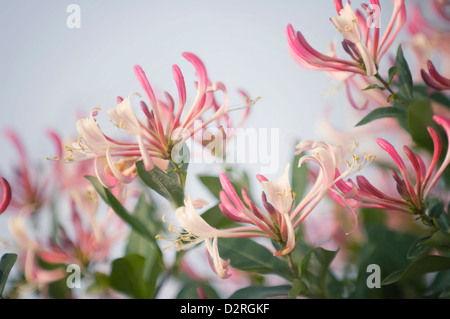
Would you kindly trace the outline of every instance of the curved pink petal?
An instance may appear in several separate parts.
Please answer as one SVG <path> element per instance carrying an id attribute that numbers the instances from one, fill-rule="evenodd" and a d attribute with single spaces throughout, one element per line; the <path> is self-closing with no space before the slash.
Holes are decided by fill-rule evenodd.
<path id="1" fill-rule="evenodd" d="M 180 107 L 182 110 L 182 106 L 186 103 L 186 90 L 184 78 L 182 73 L 180 69 L 177 65 L 174 65 L 172 69 L 174 78 L 177 86 L 179 98 Z"/>
<path id="2" fill-rule="evenodd" d="M 135 73 L 137 78 L 147 95 L 149 99 L 152 104 L 152 106 L 156 106 L 157 105 L 157 101 L 153 90 L 145 74 L 145 73 L 139 65 L 135 65 L 134 68 Z"/>
<path id="3" fill-rule="evenodd" d="M 198 86 L 197 88 L 199 92 L 202 92 L 206 91 L 207 85 L 207 76 L 206 69 L 203 63 L 197 56 L 193 54 L 188 52 L 185 52 L 181 55 L 185 58 L 191 63 L 192 63 L 196 71 L 197 79 L 198 77 Z"/>
<path id="4" fill-rule="evenodd" d="M 229 219 L 238 222 L 242 222 L 251 223 L 249 219 L 231 203 L 228 196 L 225 192 L 226 191 L 220 191 L 220 194 L 219 194 L 221 202 L 219 205 L 219 207 L 224 215 Z"/>
<path id="5" fill-rule="evenodd" d="M 8 182 L 5 178 L 2 177 L 0 180 L 1 185 L 2 189 L 2 199 L 0 203 L 0 214 L 2 214 L 7 208 L 11 200 L 12 195 L 11 188 Z"/>
<path id="6" fill-rule="evenodd" d="M 449 142 L 446 155 L 439 169 L 433 179 L 427 187 L 424 193 L 424 197 L 426 197 L 431 189 L 437 182 L 440 177 L 449 164 L 450 162 L 450 119 L 438 115 L 434 115 L 433 117 L 434 121 L 441 125 L 446 133 L 447 137 L 447 139 Z"/>
<path id="7" fill-rule="evenodd" d="M 283 221 L 286 226 L 286 243 L 285 247 L 280 250 L 275 252 L 273 256 L 279 256 L 289 254 L 295 247 L 295 231 L 292 222 L 287 214 L 282 214 Z"/>
<path id="8" fill-rule="evenodd" d="M 219 179 L 223 189 L 230 199 L 234 204 L 239 211 L 241 211 L 247 209 L 242 202 L 238 196 L 233 186 L 229 180 L 226 174 L 227 173 L 221 172 L 219 175 Z"/>
<path id="9" fill-rule="evenodd" d="M 416 192 L 415 192 L 410 179 L 407 172 L 405 164 L 395 149 L 390 143 L 383 139 L 379 138 L 377 140 L 378 145 L 386 151 L 391 157 L 392 158 L 399 169 L 402 176 L 408 192 L 410 197 L 416 205 L 420 206 L 419 200 L 417 196 Z"/>

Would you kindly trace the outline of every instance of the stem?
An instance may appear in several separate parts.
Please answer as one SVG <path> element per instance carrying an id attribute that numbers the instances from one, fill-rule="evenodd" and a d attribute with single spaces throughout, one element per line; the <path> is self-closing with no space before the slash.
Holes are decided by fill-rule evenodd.
<path id="1" fill-rule="evenodd" d="M 387 82 L 377 73 L 376 75 L 375 73 L 375 76 L 383 85 L 391 94 L 395 94 L 395 93 L 390 87 L 389 83 Z"/>
<path id="2" fill-rule="evenodd" d="M 425 212 L 421 211 L 419 214 L 420 217 L 423 224 L 427 226 L 431 227 L 436 231 L 438 231 L 440 228 L 435 224 L 434 220 L 427 215 L 426 216 Z"/>
<path id="3" fill-rule="evenodd" d="M 288 263 L 294 276 L 294 279 L 298 279 L 299 278 L 299 274 L 298 273 L 297 268 L 294 263 L 292 259 L 291 253 L 290 252 L 287 256 Z"/>
<path id="4" fill-rule="evenodd" d="M 171 158 L 170 161 L 171 165 L 172 163 L 173 169 L 173 170 L 178 176 L 179 183 L 183 190 L 184 190 L 186 181 L 186 171 L 182 170 Z"/>
<path id="5" fill-rule="evenodd" d="M 175 260 L 171 267 L 163 274 L 162 278 L 159 283 L 156 287 L 154 293 L 154 297 L 155 299 L 165 282 L 171 277 L 177 277 L 180 271 L 181 265 L 182 260 L 186 252 L 187 251 L 180 251 L 178 252 L 177 252 Z"/>

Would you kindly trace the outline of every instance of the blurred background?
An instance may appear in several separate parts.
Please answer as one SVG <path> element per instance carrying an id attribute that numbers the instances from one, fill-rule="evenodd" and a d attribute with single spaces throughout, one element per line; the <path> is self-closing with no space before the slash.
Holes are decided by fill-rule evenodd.
<path id="1" fill-rule="evenodd" d="M 197 54 L 205 64 L 210 80 L 224 82 L 230 94 L 230 106 L 242 106 L 242 98 L 237 91 L 242 88 L 251 98 L 262 97 L 253 107 L 243 128 L 262 128 L 279 130 L 278 141 L 271 155 L 277 166 L 270 179 L 278 177 L 282 172 L 285 163 L 292 160 L 296 140 L 323 137 L 317 126 L 327 109 L 331 108 L 332 120 L 339 126 L 350 128 L 357 122 L 340 83 L 328 77 L 325 73 L 306 70 L 295 63 L 288 52 L 285 30 L 289 23 L 302 32 L 312 47 L 326 54 L 329 42 L 341 41 L 341 36 L 329 20 L 336 12 L 332 1 L 268 0 L 191 1 L 85 0 L 73 1 L 51 0 L 28 1 L 24 0 L 9 1 L 1 0 L 0 21 L 0 39 L 2 46 L 0 53 L 0 93 L 2 97 L 0 123 L 0 175 L 8 177 L 19 158 L 12 144 L 3 134 L 6 129 L 14 129 L 21 138 L 31 162 L 44 168 L 50 164 L 45 158 L 55 155 L 55 149 L 46 132 L 51 129 L 64 138 L 77 137 L 75 122 L 79 116 L 87 116 L 92 107 L 100 105 L 105 108 L 98 118 L 106 118 L 106 110 L 115 106 L 117 96 L 125 97 L 134 92 L 143 92 L 133 72 L 133 66 L 139 63 L 159 97 L 165 90 L 177 97 L 176 87 L 172 75 L 172 64 L 179 64 L 186 81 L 188 100 L 195 98 L 195 69 L 180 55 L 186 51 Z M 220 166 L 193 164 L 188 177 L 187 191 L 196 197 L 209 196 L 195 178 L 195 174 L 219 172 Z M 80 28 L 69 28 L 66 21 L 72 13 L 66 11 L 71 3 L 80 7 Z M 248 171 L 252 182 L 257 181 L 254 177 L 266 163 L 242 163 L 241 167 Z M 392 1 L 382 1 L 381 25 L 388 22 L 392 8 Z M 0 237 L 8 238 L 7 213 L 0 217 Z M 113 126 L 106 122 L 104 127 L 106 132 Z M 239 111 L 231 116 L 240 118 Z"/>

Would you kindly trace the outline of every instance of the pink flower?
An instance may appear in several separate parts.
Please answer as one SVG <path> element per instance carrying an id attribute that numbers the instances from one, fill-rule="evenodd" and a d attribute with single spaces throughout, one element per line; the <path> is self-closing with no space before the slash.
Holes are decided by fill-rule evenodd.
<path id="1" fill-rule="evenodd" d="M 425 83 L 429 86 L 435 89 L 440 90 L 446 90 L 450 89 L 450 79 L 445 77 L 438 73 L 433 64 L 429 59 L 427 63 L 428 72 L 422 69 L 421 72 L 422 77 Z"/>
<path id="2" fill-rule="evenodd" d="M 330 19 L 337 29 L 339 31 L 346 41 L 344 41 L 345 45 L 351 54 L 352 50 L 355 54 L 359 54 L 359 57 L 362 59 L 367 75 L 370 76 L 374 75 L 377 72 L 374 60 L 371 57 L 367 47 L 361 42 L 361 32 L 359 27 L 357 23 L 357 18 L 351 7 L 348 2 L 339 12 L 339 16 Z M 353 48 L 351 44 L 355 45 Z"/>
<path id="3" fill-rule="evenodd" d="M 391 157 L 400 172 L 400 176 L 396 171 L 391 171 L 395 181 L 400 198 L 390 196 L 379 190 L 368 181 L 364 176 L 357 176 L 358 192 L 354 199 L 361 201 L 365 205 L 372 207 L 418 214 L 422 214 L 425 208 L 425 201 L 432 189 L 437 183 L 443 172 L 450 162 L 450 148 L 448 148 L 447 153 L 439 169 L 434 174 L 442 149 L 442 142 L 438 134 L 433 128 L 429 127 L 428 131 L 434 143 L 434 151 L 431 163 L 427 169 L 423 159 L 406 146 L 403 149 L 414 169 L 415 177 L 415 184 L 409 173 L 405 163 L 393 146 L 384 139 L 378 139 L 377 142 Z M 448 139 L 450 136 L 450 120 L 441 116 L 434 116 L 433 119 L 444 128 Z"/>
<path id="4" fill-rule="evenodd" d="M 2 188 L 3 195 L 2 199 L 0 203 L 0 214 L 2 214 L 7 208 L 11 200 L 11 190 L 10 186 L 8 182 L 5 178 L 1 177 L 0 181 Z"/>
<path id="5" fill-rule="evenodd" d="M 30 237 L 24 224 L 24 218 L 20 216 L 15 216 L 10 219 L 9 228 L 11 233 L 21 249 L 22 253 L 19 257 L 19 262 L 22 268 L 28 286 L 34 289 L 36 288 L 40 289 L 50 283 L 65 277 L 65 272 L 61 267 L 53 270 L 45 270 L 39 267 L 36 254 L 40 247 L 38 243 Z"/>
<path id="6" fill-rule="evenodd" d="M 176 210 L 176 216 L 178 223 L 181 227 L 181 231 L 170 225 L 169 230 L 177 235 L 175 242 L 178 249 L 188 249 L 203 242 L 205 243 L 212 268 L 221 278 L 225 278 L 229 277 L 228 270 L 229 262 L 222 259 L 219 254 L 218 247 L 218 238 L 261 237 L 266 237 L 268 236 L 257 227 L 247 226 L 236 227 L 222 230 L 217 229 L 209 225 L 197 212 L 189 195 L 187 195 L 184 203 L 186 204 Z M 162 239 L 162 236 L 157 237 Z"/>
<path id="7" fill-rule="evenodd" d="M 229 277 L 228 270 L 229 262 L 220 258 L 217 242 L 218 238 L 261 237 L 269 238 L 284 246 L 273 254 L 279 256 L 288 254 L 295 248 L 295 230 L 327 194 L 351 210 L 355 217 L 354 207 L 348 201 L 346 196 L 354 196 L 354 188 L 347 187 L 342 180 L 352 172 L 360 169 L 372 160 L 370 156 L 361 159 L 354 155 L 352 161 L 347 162 L 348 167 L 340 173 L 339 167 L 342 163 L 341 152 L 324 142 L 307 140 L 302 142 L 298 145 L 299 151 L 308 153 L 299 160 L 299 165 L 306 162 L 313 162 L 319 165 L 319 173 L 314 184 L 308 193 L 294 209 L 294 196 L 289 179 L 290 164 L 286 164 L 283 174 L 276 181 L 270 181 L 262 175 L 256 175 L 263 189 L 262 196 L 262 203 L 265 209 L 260 209 L 250 197 L 246 189 L 242 188 L 241 193 L 242 199 L 238 195 L 232 184 L 225 173 L 220 173 L 219 178 L 223 189 L 220 193 L 220 201 L 219 208 L 226 217 L 233 221 L 247 225 L 239 226 L 227 229 L 217 229 L 209 225 L 197 212 L 192 201 L 189 196 L 185 199 L 185 206 L 178 208 L 175 215 L 182 230 L 178 230 L 171 225 L 168 230 L 177 234 L 176 244 L 178 249 L 187 249 L 202 242 L 206 243 L 207 250 L 211 260 L 211 266 L 221 278 Z"/>
<path id="8" fill-rule="evenodd" d="M 433 1 L 420 2 L 421 5 L 426 3 L 425 8 L 416 3 L 411 4 L 411 17 L 407 25 L 407 29 L 410 34 L 413 35 L 413 39 L 420 39 L 419 47 L 416 48 L 416 53 L 418 53 L 419 63 L 425 62 L 429 57 L 430 53 L 436 49 L 446 56 L 450 55 L 450 47 L 449 43 L 450 33 L 450 29 L 442 26 L 448 26 L 448 22 L 450 21 L 450 15 L 447 9 L 450 5 L 448 0 L 431 0 Z M 429 12 L 433 14 L 431 17 L 426 17 L 423 12 Z M 422 52 L 426 52 L 429 54 L 419 54 Z M 425 10 L 430 8 L 431 6 L 431 10 Z"/>
<path id="9" fill-rule="evenodd" d="M 291 218 L 295 218 L 294 227 L 296 227 L 307 217 L 326 195 L 330 196 L 334 200 L 346 208 L 351 214 L 355 222 L 355 226 L 350 232 L 357 228 L 356 204 L 350 199 L 354 196 L 356 189 L 352 184 L 348 184 L 343 180 L 350 175 L 362 169 L 371 163 L 376 156 L 365 153 L 363 157 L 353 153 L 350 160 L 345 160 L 345 154 L 341 147 L 333 147 L 328 143 L 321 141 L 304 140 L 297 145 L 297 155 L 307 151 L 307 154 L 301 157 L 299 161 L 299 166 L 308 161 L 315 163 L 320 167 L 314 183 L 310 190 L 299 203 L 293 211 Z M 353 150 L 358 145 L 354 145 Z"/>
<path id="10" fill-rule="evenodd" d="M 309 69 L 323 70 L 330 72 L 345 72 L 357 74 L 364 74 L 368 76 L 376 75 L 379 61 L 389 48 L 406 21 L 406 12 L 404 0 L 393 0 L 394 4 L 394 8 L 391 19 L 383 36 L 380 41 L 380 27 L 379 23 L 380 9 L 380 4 L 378 0 L 371 0 L 371 6 L 363 5 L 367 13 L 367 18 L 358 9 L 355 13 L 351 7 L 348 1 L 344 7 L 341 1 L 337 0 L 335 4 L 339 16 L 331 18 L 332 22 L 344 38 L 342 45 L 344 49 L 351 59 L 351 61 L 337 58 L 335 54 L 329 55 L 322 54 L 312 48 L 306 41 L 301 32 L 295 33 L 291 25 L 287 26 L 287 34 L 289 50 L 294 60 L 302 66 Z M 374 28 L 371 27 L 374 19 Z M 373 30 L 373 36 L 370 31 Z"/>
<path id="11" fill-rule="evenodd" d="M 225 216 L 237 222 L 251 224 L 257 227 L 268 236 L 285 246 L 286 247 L 275 253 L 276 256 L 287 254 L 295 247 L 295 233 L 290 214 L 294 201 L 293 192 L 290 185 L 289 178 L 289 169 L 290 165 L 286 164 L 283 175 L 275 181 L 269 181 L 264 176 L 258 175 L 257 177 L 263 188 L 262 199 L 263 205 L 267 212 L 266 216 L 254 203 L 250 198 L 246 190 L 242 188 L 242 197 L 245 203 L 242 202 L 225 173 L 220 173 L 220 181 L 223 188 L 220 194 L 221 204 L 218 205 Z"/>
<path id="12" fill-rule="evenodd" d="M 103 262 L 107 258 L 113 243 L 115 242 L 120 234 L 120 229 L 113 234 L 107 233 L 106 230 L 108 220 L 106 219 L 100 224 L 90 222 L 87 226 L 83 225 L 83 218 L 73 202 L 71 204 L 71 212 L 70 227 L 58 225 L 58 232 L 56 236 L 43 240 L 29 236 L 34 232 L 30 232 L 25 225 L 26 219 L 20 215 L 12 218 L 9 225 L 10 231 L 20 248 L 24 250 L 31 250 L 35 256 L 50 264 L 76 264 L 82 267 L 86 267 L 92 263 L 98 263 Z"/>
<path id="13" fill-rule="evenodd" d="M 115 126 L 131 137 L 131 141 L 118 141 L 104 134 L 94 119 L 101 107 L 94 108 L 89 117 L 78 121 L 77 126 L 80 137 L 67 149 L 71 153 L 66 159 L 71 160 L 80 160 L 93 159 L 97 176 L 104 186 L 111 187 L 115 185 L 107 180 L 111 178 L 120 183 L 129 183 L 135 178 L 135 162 L 142 159 L 147 170 L 151 169 L 156 164 L 161 165 L 160 160 L 166 161 L 177 161 L 174 157 L 186 141 L 209 124 L 219 120 L 228 113 L 228 95 L 225 85 L 219 82 L 211 83 L 208 78 L 205 67 L 201 60 L 193 54 L 187 52 L 182 54 L 194 66 L 198 80 L 196 84 L 197 94 L 189 109 L 185 111 L 187 99 L 186 89 L 183 75 L 177 65 L 173 65 L 173 74 L 178 90 L 178 105 L 175 109 L 175 101 L 170 94 L 164 93 L 165 100 L 158 100 L 143 70 L 138 65 L 134 68 L 137 77 L 148 98 L 150 107 L 144 102 L 140 102 L 144 120 L 137 116 L 132 106 L 131 101 L 132 96 L 141 97 L 136 92 L 124 99 L 118 97 L 118 105 L 107 112 Z M 213 94 L 218 91 L 224 92 L 225 96 L 221 105 L 217 105 Z M 182 121 L 181 117 L 183 113 L 187 113 Z"/>
<path id="14" fill-rule="evenodd" d="M 39 210 L 47 201 L 49 197 L 48 188 L 52 175 L 52 171 L 43 173 L 42 170 L 35 169 L 30 163 L 24 147 L 19 137 L 14 130 L 8 129 L 6 131 L 6 135 L 16 149 L 19 156 L 18 161 L 18 167 L 12 170 L 16 176 L 9 178 L 12 186 L 12 193 L 8 194 L 8 188 L 5 188 L 7 196 L 3 199 L 9 198 L 9 204 L 11 208 L 19 210 L 23 213 L 33 213 Z"/>

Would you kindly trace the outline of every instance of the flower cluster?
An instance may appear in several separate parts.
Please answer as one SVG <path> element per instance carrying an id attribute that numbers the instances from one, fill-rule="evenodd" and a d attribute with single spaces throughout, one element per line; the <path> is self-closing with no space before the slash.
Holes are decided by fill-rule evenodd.
<path id="1" fill-rule="evenodd" d="M 185 142 L 209 124 L 228 118 L 228 93 L 224 84 L 220 82 L 211 82 L 208 78 L 205 66 L 196 55 L 187 52 L 182 55 L 195 67 L 197 77 L 195 98 L 187 110 L 187 96 L 184 78 L 179 67 L 175 64 L 172 69 L 178 92 L 177 108 L 174 99 L 169 93 L 165 92 L 163 101 L 157 98 L 144 72 L 137 64 L 134 69 L 137 78 L 148 98 L 150 107 L 144 101 L 140 101 L 140 107 L 145 119 L 140 119 L 134 110 L 131 102 L 132 96 L 141 97 L 140 93 L 132 93 L 125 99 L 118 97 L 116 107 L 107 111 L 112 123 L 126 134 L 133 137 L 131 141 L 117 140 L 103 133 L 95 118 L 102 107 L 94 107 L 88 117 L 77 121 L 77 129 L 80 137 L 66 148 L 68 155 L 64 158 L 69 161 L 76 161 L 93 159 L 96 175 L 105 187 L 112 187 L 119 183 L 129 184 L 136 176 L 136 161 L 143 160 L 146 169 L 150 170 L 156 165 L 163 169 L 167 168 L 168 162 L 178 164 L 176 156 Z M 218 90 L 225 94 L 222 104 L 218 105 L 214 96 Z M 247 109 L 243 118 L 249 114 Z M 186 107 L 187 113 L 182 119 Z"/>
<path id="2" fill-rule="evenodd" d="M 224 298 L 218 290 L 233 291 L 232 297 L 252 297 L 254 284 L 264 297 L 346 298 L 395 297 L 449 297 L 450 197 L 450 111 L 450 82 L 443 62 L 429 54 L 435 50 L 448 60 L 448 30 L 439 28 L 425 19 L 418 4 L 411 5 L 412 12 L 407 14 L 408 3 L 403 0 L 392 0 L 392 11 L 387 25 L 380 24 L 381 1 L 373 0 L 358 9 L 353 3 L 334 0 L 337 15 L 329 19 L 342 37 L 341 46 L 348 58 L 342 58 L 333 44 L 327 55 L 315 50 L 290 23 L 286 30 L 288 49 L 294 61 L 305 69 L 323 71 L 344 85 L 348 101 L 360 118 L 356 126 L 370 129 L 358 131 L 343 131 L 323 138 L 304 138 L 291 146 L 292 161 L 285 164 L 279 177 L 272 179 L 260 174 L 249 180 L 246 170 L 225 163 L 216 174 L 197 176 L 216 201 L 212 206 L 203 198 L 190 197 L 200 189 L 187 182 L 189 158 L 179 153 L 189 152 L 188 142 L 197 142 L 213 156 L 226 160 L 228 143 L 245 123 L 254 102 L 244 91 L 238 91 L 245 101 L 241 107 L 230 108 L 227 87 L 221 82 L 210 81 L 203 62 L 194 54 L 186 52 L 182 56 L 193 65 L 196 74 L 195 95 L 189 100 L 183 74 L 176 64 L 172 68 L 178 95 L 176 99 L 166 92 L 161 97 L 154 90 L 141 67 L 136 65 L 133 69 L 144 94 L 134 92 L 125 98 L 117 97 L 117 105 L 105 112 L 120 135 L 114 137 L 101 127 L 98 117 L 103 107 L 93 107 L 88 116 L 75 121 L 78 137 L 67 142 L 52 130 L 48 135 L 56 147 L 56 154 L 44 169 L 33 166 L 15 130 L 6 130 L 6 136 L 18 152 L 18 166 L 0 179 L 0 215 L 9 217 L 9 229 L 14 242 L 8 246 L 16 252 L 5 254 L 0 261 L 0 299 L 12 264 L 18 259 L 19 273 L 6 297 L 22 297 L 27 291 L 37 297 L 70 298 L 91 295 L 112 298 L 158 298 L 170 279 L 181 287 L 175 298 Z M 390 273 L 383 280 L 384 288 L 376 292 L 360 287 L 380 288 L 380 277 L 372 283 L 365 279 L 368 261 Z M 72 291 L 68 273 L 72 266 L 82 272 L 83 283 L 90 283 L 83 293 Z M 450 21 L 449 1 L 433 0 L 431 7 L 441 20 Z M 415 55 L 418 73 L 415 77 L 402 49 L 410 48 Z M 367 152 L 356 153 L 359 137 L 379 145 Z M 402 42 L 394 55 L 391 51 L 405 26 L 411 37 Z M 243 116 L 235 125 L 228 113 L 243 108 Z M 194 255 L 196 246 L 206 246 L 206 261 Z M 167 258 L 161 244 L 168 241 L 173 254 Z M 211 266 L 211 274 L 202 271 L 203 264 Z M 355 92 L 364 99 L 361 105 L 354 97 Z M 403 153 L 397 151 L 398 139 L 403 145 Z M 255 196 L 254 183 L 262 192 Z M 139 98 L 139 112 L 133 106 Z M 203 130 L 209 138 L 197 136 Z M 397 283 L 394 290 L 385 287 Z M 274 281 L 267 274 L 276 274 Z"/>

